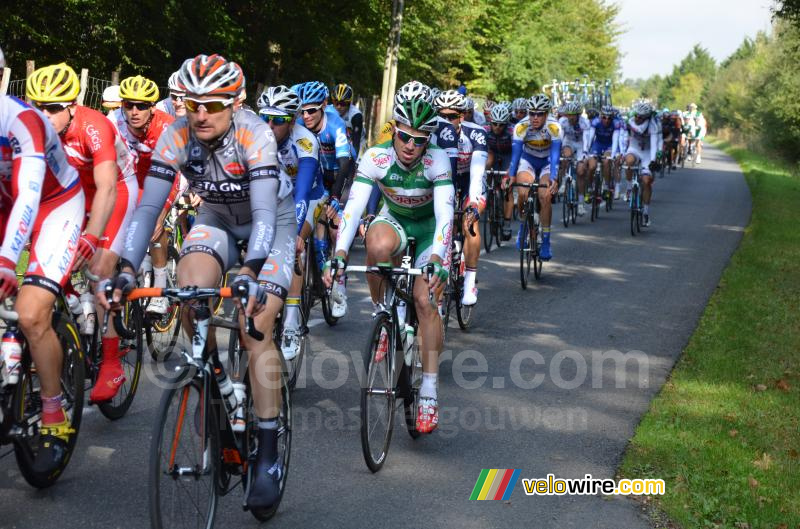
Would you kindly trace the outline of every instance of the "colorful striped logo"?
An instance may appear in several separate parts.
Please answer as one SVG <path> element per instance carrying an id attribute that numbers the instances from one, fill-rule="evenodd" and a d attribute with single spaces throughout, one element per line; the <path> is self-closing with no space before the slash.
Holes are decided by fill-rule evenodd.
<path id="1" fill-rule="evenodd" d="M 501 500 L 505 501 L 509 500 L 519 477 L 520 469 L 483 469 L 476 483 L 470 496 L 469 500 Z"/>

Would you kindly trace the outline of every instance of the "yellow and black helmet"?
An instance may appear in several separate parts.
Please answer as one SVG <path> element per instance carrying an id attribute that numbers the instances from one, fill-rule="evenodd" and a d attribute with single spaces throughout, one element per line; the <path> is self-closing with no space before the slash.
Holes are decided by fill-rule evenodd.
<path id="1" fill-rule="evenodd" d="M 155 103 L 159 98 L 159 90 L 155 82 L 142 76 L 134 76 L 123 79 L 120 84 L 120 96 L 121 100 L 139 101 Z"/>
<path id="2" fill-rule="evenodd" d="M 37 103 L 72 103 L 76 100 L 80 92 L 80 81 L 74 70 L 65 63 L 47 66 L 36 70 L 26 79 L 26 96 Z"/>
<path id="3" fill-rule="evenodd" d="M 348 102 L 352 100 L 353 96 L 353 92 L 352 87 L 346 84 L 341 83 L 334 86 L 333 90 L 331 90 L 331 97 L 333 101 L 343 101 Z"/>

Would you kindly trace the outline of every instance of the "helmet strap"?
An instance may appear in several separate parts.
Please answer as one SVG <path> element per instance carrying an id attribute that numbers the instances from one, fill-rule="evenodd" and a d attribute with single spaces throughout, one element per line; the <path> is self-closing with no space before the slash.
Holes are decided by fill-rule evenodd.
<path id="1" fill-rule="evenodd" d="M 59 136 L 61 136 L 65 135 L 70 126 L 73 121 L 74 117 L 74 113 L 72 112 L 71 107 L 67 107 L 67 110 L 70 116 L 69 120 L 68 121 L 64 128 L 59 132 Z"/>

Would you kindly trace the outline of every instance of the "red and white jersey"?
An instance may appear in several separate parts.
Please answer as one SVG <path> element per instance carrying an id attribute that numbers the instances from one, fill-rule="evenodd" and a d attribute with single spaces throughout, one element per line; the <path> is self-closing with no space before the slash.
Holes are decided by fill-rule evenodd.
<path id="1" fill-rule="evenodd" d="M 144 188 L 144 181 L 150 167 L 152 156 L 161 135 L 176 119 L 172 116 L 154 107 L 151 119 L 146 128 L 144 135 L 140 136 L 135 135 L 127 125 L 123 109 L 119 108 L 109 113 L 109 118 L 119 133 L 123 137 L 135 158 L 135 169 L 140 189 Z"/>
<path id="2" fill-rule="evenodd" d="M 5 224 L 0 255 L 16 263 L 31 233 L 41 202 L 56 203 L 67 200 L 82 192 L 77 172 L 68 162 L 58 136 L 44 115 L 24 102 L 12 96 L 0 96 L 0 212 Z"/>
<path id="3" fill-rule="evenodd" d="M 86 209 L 90 209 L 96 189 L 94 178 L 94 168 L 97 164 L 107 161 L 115 161 L 117 165 L 118 182 L 134 176 L 134 159 L 127 146 L 110 121 L 101 113 L 88 107 L 77 106 L 73 117 L 67 130 L 62 136 L 62 142 L 69 161 L 78 171 L 86 198 Z"/>

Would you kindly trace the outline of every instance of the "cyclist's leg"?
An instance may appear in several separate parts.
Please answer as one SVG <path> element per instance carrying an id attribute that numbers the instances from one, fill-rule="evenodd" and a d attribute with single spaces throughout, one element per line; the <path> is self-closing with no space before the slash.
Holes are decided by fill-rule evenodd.
<path id="1" fill-rule="evenodd" d="M 475 286 L 476 275 L 481 247 L 481 231 L 479 226 L 475 220 L 465 215 L 462 218 L 464 237 L 465 235 L 464 246 L 465 276 L 464 292 L 462 298 L 462 303 L 466 305 L 474 305 L 477 301 L 477 290 Z M 485 194 L 480 198 L 476 207 L 480 215 L 484 214 L 486 198 L 485 200 Z M 466 207 L 469 202 L 469 197 L 465 198 L 463 206 Z M 473 226 L 474 235 L 469 232 L 470 224 Z"/>
<path id="2" fill-rule="evenodd" d="M 371 266 L 381 263 L 391 262 L 393 258 L 401 254 L 405 250 L 407 243 L 407 235 L 404 227 L 389 211 L 385 205 L 382 210 L 371 223 L 367 232 L 366 245 L 367 250 L 366 265 Z M 381 287 L 383 280 L 374 274 L 367 274 L 367 279 L 373 304 L 377 305 L 383 299 Z"/>
<path id="3" fill-rule="evenodd" d="M 544 158 L 543 166 L 540 171 L 538 182 L 542 186 L 538 190 L 538 195 L 540 206 L 540 222 L 542 234 L 542 239 L 541 258 L 548 261 L 552 256 L 550 249 L 550 235 L 552 216 L 552 208 L 551 193 L 549 188 L 550 180 L 550 166 Z"/>

